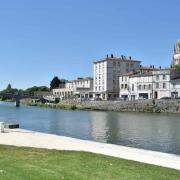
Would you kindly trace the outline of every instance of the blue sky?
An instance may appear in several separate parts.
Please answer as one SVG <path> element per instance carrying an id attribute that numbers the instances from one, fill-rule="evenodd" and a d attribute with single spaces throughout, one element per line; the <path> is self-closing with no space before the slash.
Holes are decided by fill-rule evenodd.
<path id="1" fill-rule="evenodd" d="M 136 59 L 142 60 L 144 65 L 169 66 L 172 59 L 172 53 L 174 44 L 180 37 L 180 9 L 180 0 L 84 0 L 13 0 L 0 1 L 0 60 L 1 64 L 0 73 L 0 89 L 5 88 L 9 82 L 13 87 L 24 88 L 36 85 L 49 85 L 49 81 L 56 75 L 62 78 L 73 79 L 79 76 L 92 76 L 92 61 L 100 59 L 111 53 L 118 55 L 130 55 Z"/>

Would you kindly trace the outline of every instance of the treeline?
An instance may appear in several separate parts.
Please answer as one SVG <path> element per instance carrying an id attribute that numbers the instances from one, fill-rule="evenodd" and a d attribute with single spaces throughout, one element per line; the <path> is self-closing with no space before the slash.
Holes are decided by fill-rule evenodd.
<path id="1" fill-rule="evenodd" d="M 28 88 L 24 90 L 22 89 L 12 88 L 11 84 L 7 84 L 9 85 L 2 91 L 1 90 L 2 95 L 3 93 L 8 94 L 17 94 L 24 95 L 22 94 L 27 95 L 34 95 L 34 93 L 39 92 L 49 92 L 50 90 L 51 89 L 45 86 L 35 86 Z"/>
<path id="2" fill-rule="evenodd" d="M 8 94 L 13 94 L 26 95 L 33 96 L 35 93 L 40 92 L 50 92 L 52 89 L 57 88 L 64 85 L 66 81 L 67 80 L 61 79 L 59 79 L 56 75 L 50 82 L 50 87 L 44 86 L 35 86 L 25 89 L 26 90 L 21 89 L 13 88 L 11 84 L 8 84 L 6 88 L 0 92 L 3 94 L 3 93 Z"/>

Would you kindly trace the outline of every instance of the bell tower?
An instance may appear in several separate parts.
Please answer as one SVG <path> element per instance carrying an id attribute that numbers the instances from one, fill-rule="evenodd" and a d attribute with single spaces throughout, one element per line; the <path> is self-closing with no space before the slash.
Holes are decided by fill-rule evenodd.
<path id="1" fill-rule="evenodd" d="M 178 40 L 174 48 L 173 60 L 172 65 L 173 67 L 179 65 L 180 65 L 180 40 Z"/>

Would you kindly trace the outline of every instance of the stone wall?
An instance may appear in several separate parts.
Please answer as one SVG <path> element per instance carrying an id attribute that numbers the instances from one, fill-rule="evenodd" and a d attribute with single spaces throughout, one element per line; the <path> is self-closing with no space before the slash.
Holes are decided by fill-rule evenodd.
<path id="1" fill-rule="evenodd" d="M 64 101 L 59 103 L 65 104 L 63 103 L 71 104 L 83 109 L 97 110 L 112 111 L 125 111 L 144 112 L 154 112 L 161 113 L 159 112 L 176 113 L 180 113 L 180 100 L 139 100 L 135 101 L 80 101 L 82 102 L 74 101 Z"/>

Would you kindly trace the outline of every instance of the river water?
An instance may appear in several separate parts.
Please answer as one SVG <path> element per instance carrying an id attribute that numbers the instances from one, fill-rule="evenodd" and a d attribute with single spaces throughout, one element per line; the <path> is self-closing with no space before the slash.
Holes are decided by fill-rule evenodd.
<path id="1" fill-rule="evenodd" d="M 9 122 L 16 122 L 20 124 L 20 128 L 42 132 L 66 136 L 82 139 L 115 144 L 158 151 L 172 153 L 180 155 L 180 115 L 174 114 L 162 114 L 140 113 L 110 112 L 88 111 L 82 111 L 60 110 L 47 108 L 22 106 L 18 108 L 14 107 L 14 103 L 8 103 L 0 102 L 0 121 Z"/>

